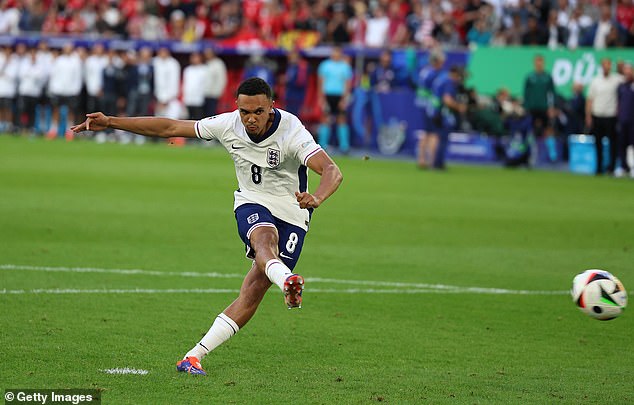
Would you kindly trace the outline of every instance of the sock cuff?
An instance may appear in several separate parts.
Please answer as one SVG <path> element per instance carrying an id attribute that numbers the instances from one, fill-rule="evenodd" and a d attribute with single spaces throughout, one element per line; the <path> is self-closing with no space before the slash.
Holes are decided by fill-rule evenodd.
<path id="1" fill-rule="evenodd" d="M 229 325 L 233 332 L 232 335 L 235 335 L 239 330 L 240 329 L 238 325 L 229 317 L 223 313 L 220 313 L 216 318 L 220 319 Z"/>

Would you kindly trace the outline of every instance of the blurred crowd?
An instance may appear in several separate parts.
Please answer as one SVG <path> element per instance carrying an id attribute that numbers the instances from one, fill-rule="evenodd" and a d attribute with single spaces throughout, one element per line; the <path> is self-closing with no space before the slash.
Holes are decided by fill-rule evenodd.
<path id="1" fill-rule="evenodd" d="M 98 0 L 2 0 L 0 4 L 0 34 L 35 32 L 50 35 L 77 34 L 130 39 L 155 40 L 169 39 L 190 42 L 206 39 L 223 40 L 234 38 L 255 38 L 276 44 L 282 34 L 295 30 L 316 32 L 319 42 L 326 44 L 348 44 L 371 47 L 395 47 L 413 45 L 421 47 L 479 45 L 505 46 L 510 45 L 547 45 L 551 47 L 567 47 L 592 46 L 598 49 L 620 46 L 634 46 L 634 0 L 539 0 L 377 0 L 355 1 L 325 0 Z"/>
<path id="2" fill-rule="evenodd" d="M 61 136 L 74 137 L 69 127 L 88 112 L 101 111 L 108 115 L 147 116 L 151 114 L 173 118 L 199 119 L 216 114 L 218 100 L 224 92 L 227 81 L 227 71 L 224 62 L 208 47 L 201 53 L 190 53 L 188 63 L 183 69 L 167 48 L 159 48 L 156 54 L 149 46 L 138 50 L 119 51 L 105 48 L 103 44 L 97 42 L 90 50 L 68 43 L 61 49 L 49 48 L 47 41 L 40 41 L 37 46 L 30 47 L 19 41 L 14 47 L 4 46 L 0 53 L 0 132 L 33 132 L 51 137 Z"/>

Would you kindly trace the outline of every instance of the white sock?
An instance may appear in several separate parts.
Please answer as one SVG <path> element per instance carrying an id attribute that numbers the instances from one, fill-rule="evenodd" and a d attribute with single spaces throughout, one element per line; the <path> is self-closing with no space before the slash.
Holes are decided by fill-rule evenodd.
<path id="1" fill-rule="evenodd" d="M 223 313 L 220 313 L 217 317 L 209 330 L 199 343 L 186 354 L 185 357 L 194 356 L 200 360 L 211 351 L 240 331 L 238 325 L 230 318 Z"/>
<path id="2" fill-rule="evenodd" d="M 270 259 L 266 264 L 265 269 L 265 273 L 271 282 L 275 284 L 283 291 L 285 279 L 293 273 L 285 264 L 278 259 Z"/>

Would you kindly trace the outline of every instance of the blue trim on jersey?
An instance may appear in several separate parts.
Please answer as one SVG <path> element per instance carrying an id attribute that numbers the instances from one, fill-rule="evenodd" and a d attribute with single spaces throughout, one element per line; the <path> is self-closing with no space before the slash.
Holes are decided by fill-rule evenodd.
<path id="1" fill-rule="evenodd" d="M 272 135 L 273 135 L 278 128 L 281 121 L 281 113 L 275 108 L 273 108 L 274 112 L 274 115 L 273 122 L 270 128 L 265 132 L 261 138 L 260 137 L 256 138 L 253 137 L 247 133 L 248 137 L 249 135 L 250 140 L 257 144 L 265 140 Z"/>
<path id="2" fill-rule="evenodd" d="M 307 166 L 303 165 L 300 165 L 298 170 L 299 184 L 299 191 L 302 192 L 306 192 L 307 190 Z"/>

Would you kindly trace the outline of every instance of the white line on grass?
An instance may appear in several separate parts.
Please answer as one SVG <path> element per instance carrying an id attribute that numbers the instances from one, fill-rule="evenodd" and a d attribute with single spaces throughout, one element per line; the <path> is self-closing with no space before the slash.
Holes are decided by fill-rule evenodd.
<path id="1" fill-rule="evenodd" d="M 108 374 L 129 374 L 142 375 L 146 375 L 150 372 L 147 370 L 139 369 L 135 369 L 126 367 L 124 368 L 115 368 L 100 370 L 101 371 Z"/>
<path id="2" fill-rule="evenodd" d="M 525 290 L 491 289 L 465 288 L 458 288 L 449 290 L 412 288 L 408 289 L 326 289 L 312 288 L 308 290 L 311 293 L 370 294 L 450 294 L 465 293 L 488 294 L 515 295 L 562 295 L 569 293 L 566 291 L 547 291 Z M 63 289 L 29 289 L 31 290 L 19 289 L 14 290 L 6 289 L 0 289 L 0 295 L 37 294 L 185 294 L 192 293 L 211 294 L 238 293 L 239 289 L 142 289 L 138 288 L 126 289 L 76 289 L 67 288 Z"/>
<path id="3" fill-rule="evenodd" d="M 358 286 L 393 287 L 389 289 L 310 289 L 311 292 L 338 293 L 391 293 L 396 294 L 419 293 L 467 293 L 490 294 L 528 295 L 561 295 L 568 294 L 568 291 L 548 290 L 543 291 L 535 290 L 520 290 L 478 287 L 466 287 L 438 284 L 361 280 L 352 280 L 325 278 L 317 278 L 306 277 L 306 283 L 346 284 Z M 90 267 L 62 267 L 4 264 L 0 266 L 0 270 L 17 270 L 50 272 L 99 273 L 129 275 L 158 276 L 187 277 L 218 278 L 229 278 L 244 279 L 244 274 L 219 273 L 215 272 L 204 273 L 200 272 L 173 272 L 137 269 L 106 269 Z M 109 289 L 76 290 L 72 289 L 36 289 L 32 290 L 0 290 L 2 294 L 38 293 L 59 294 L 82 293 L 108 293 L 112 294 L 121 293 L 184 293 L 189 292 L 212 293 L 222 293 L 237 292 L 237 290 L 229 289 L 195 289 L 191 290 L 171 289 L 156 290 L 152 289 L 129 289 L 123 290 Z"/>

